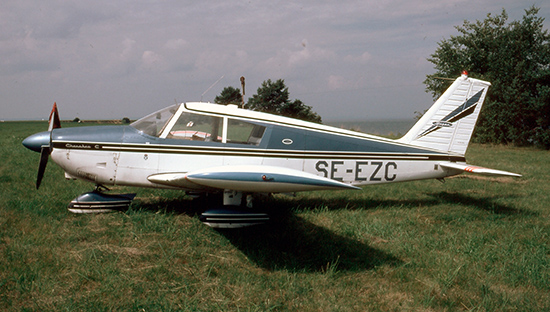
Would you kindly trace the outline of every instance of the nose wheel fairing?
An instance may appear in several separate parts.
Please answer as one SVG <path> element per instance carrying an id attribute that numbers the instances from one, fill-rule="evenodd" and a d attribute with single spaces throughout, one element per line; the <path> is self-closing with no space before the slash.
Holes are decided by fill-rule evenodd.
<path id="1" fill-rule="evenodd" d="M 84 193 L 74 199 L 69 203 L 68 208 L 69 211 L 75 213 L 99 213 L 117 211 L 128 209 L 129 205 L 136 195 L 137 194 L 107 194 L 102 192 L 98 189 L 93 191 Z"/>

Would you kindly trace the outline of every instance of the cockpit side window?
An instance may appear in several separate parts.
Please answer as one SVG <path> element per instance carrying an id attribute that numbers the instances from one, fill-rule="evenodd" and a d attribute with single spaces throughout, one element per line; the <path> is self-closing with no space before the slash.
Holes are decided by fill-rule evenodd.
<path id="1" fill-rule="evenodd" d="M 148 135 L 158 137 L 162 132 L 164 128 L 168 123 L 172 117 L 176 112 L 180 104 L 176 104 L 153 113 L 138 120 L 130 125 Z"/>
<path id="2" fill-rule="evenodd" d="M 223 118 L 206 115 L 201 115 L 187 112 L 183 112 L 178 120 L 174 125 L 167 136 L 167 138 L 172 139 L 221 142 L 222 140 L 221 134 Z"/>
<path id="3" fill-rule="evenodd" d="M 227 138 L 227 143 L 232 143 L 254 145 L 259 145 L 263 136 L 265 131 L 265 127 L 260 125 L 248 122 L 242 120 L 232 119 L 228 119 Z"/>

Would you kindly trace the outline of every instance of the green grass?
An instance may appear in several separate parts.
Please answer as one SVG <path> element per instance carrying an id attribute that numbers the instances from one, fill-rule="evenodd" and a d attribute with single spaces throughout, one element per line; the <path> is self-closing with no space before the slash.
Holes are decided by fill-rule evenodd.
<path id="1" fill-rule="evenodd" d="M 66 210 L 67 203 L 78 195 L 92 189 L 92 185 L 78 181 L 66 181 L 60 168 L 50 161 L 40 191 L 34 187 L 39 156 L 20 145 L 23 138 L 47 127 L 45 122 L 4 122 L 0 127 L 0 310 L 15 311 L 80 310 L 103 311 L 221 311 L 462 311 L 550 311 L 550 183 L 550 153 L 541 150 L 496 146 L 472 145 L 467 156 L 470 163 L 524 174 L 522 179 L 492 178 L 464 175 L 444 182 L 426 181 L 365 187 L 362 191 L 317 192 L 299 193 L 297 197 L 276 196 L 264 204 L 275 214 L 275 221 L 269 225 L 241 230 L 219 231 L 207 227 L 198 220 L 196 213 L 205 203 L 189 200 L 182 192 L 144 189 L 116 188 L 116 192 L 138 192 L 137 198 L 128 212 L 92 215 L 74 215 Z"/>

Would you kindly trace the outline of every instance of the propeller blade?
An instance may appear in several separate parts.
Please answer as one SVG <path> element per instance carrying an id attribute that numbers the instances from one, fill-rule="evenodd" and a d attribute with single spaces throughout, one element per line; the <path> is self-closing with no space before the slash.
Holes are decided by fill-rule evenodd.
<path id="1" fill-rule="evenodd" d="M 48 160 L 51 151 L 49 146 L 43 146 L 41 149 L 40 159 L 38 172 L 36 184 L 36 189 L 39 189 L 45 170 Z"/>
<path id="2" fill-rule="evenodd" d="M 49 124 L 48 131 L 52 131 L 52 130 L 57 128 L 61 128 L 61 125 L 57 107 L 56 103 L 55 101 L 50 114 L 49 120 Z"/>
<path id="3" fill-rule="evenodd" d="M 50 135 L 48 145 L 42 145 L 40 149 L 40 159 L 37 178 L 36 185 L 36 189 L 39 189 L 47 164 L 52 149 L 51 146 L 51 137 L 53 129 L 61 128 L 60 120 L 58 110 L 55 101 L 49 117 L 49 122 L 48 131 Z"/>

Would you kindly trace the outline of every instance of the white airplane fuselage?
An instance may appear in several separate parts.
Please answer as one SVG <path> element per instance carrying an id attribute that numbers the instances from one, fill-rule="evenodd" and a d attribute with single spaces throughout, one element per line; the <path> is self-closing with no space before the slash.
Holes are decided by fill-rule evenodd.
<path id="1" fill-rule="evenodd" d="M 383 138 L 337 128 L 297 121 L 292 119 L 206 103 L 189 103 L 180 105 L 172 118 L 179 118 L 178 114 L 191 114 L 191 119 L 203 116 L 219 118 L 219 139 L 208 141 L 201 137 L 193 138 L 169 137 L 171 131 L 165 127 L 176 127 L 168 123 L 158 136 L 149 135 L 131 126 L 110 126 L 54 129 L 52 136 L 53 150 L 51 154 L 52 160 L 62 167 L 69 176 L 86 180 L 97 184 L 148 187 L 178 187 L 192 190 L 209 189 L 200 185 L 188 184 L 184 186 L 156 183 L 151 181 L 150 176 L 168 173 L 186 173 L 221 167 L 248 166 L 285 168 L 310 174 L 355 186 L 423 179 L 441 178 L 461 172 L 445 169 L 437 164 L 442 161 L 464 161 L 465 157 L 410 145 Z M 232 120 L 263 128 L 260 143 L 241 142 L 235 143 L 228 140 L 226 129 Z M 228 188 L 239 190 L 240 181 L 236 181 L 235 185 L 229 184 Z M 256 185 L 258 191 L 270 191 L 260 185 Z"/>

